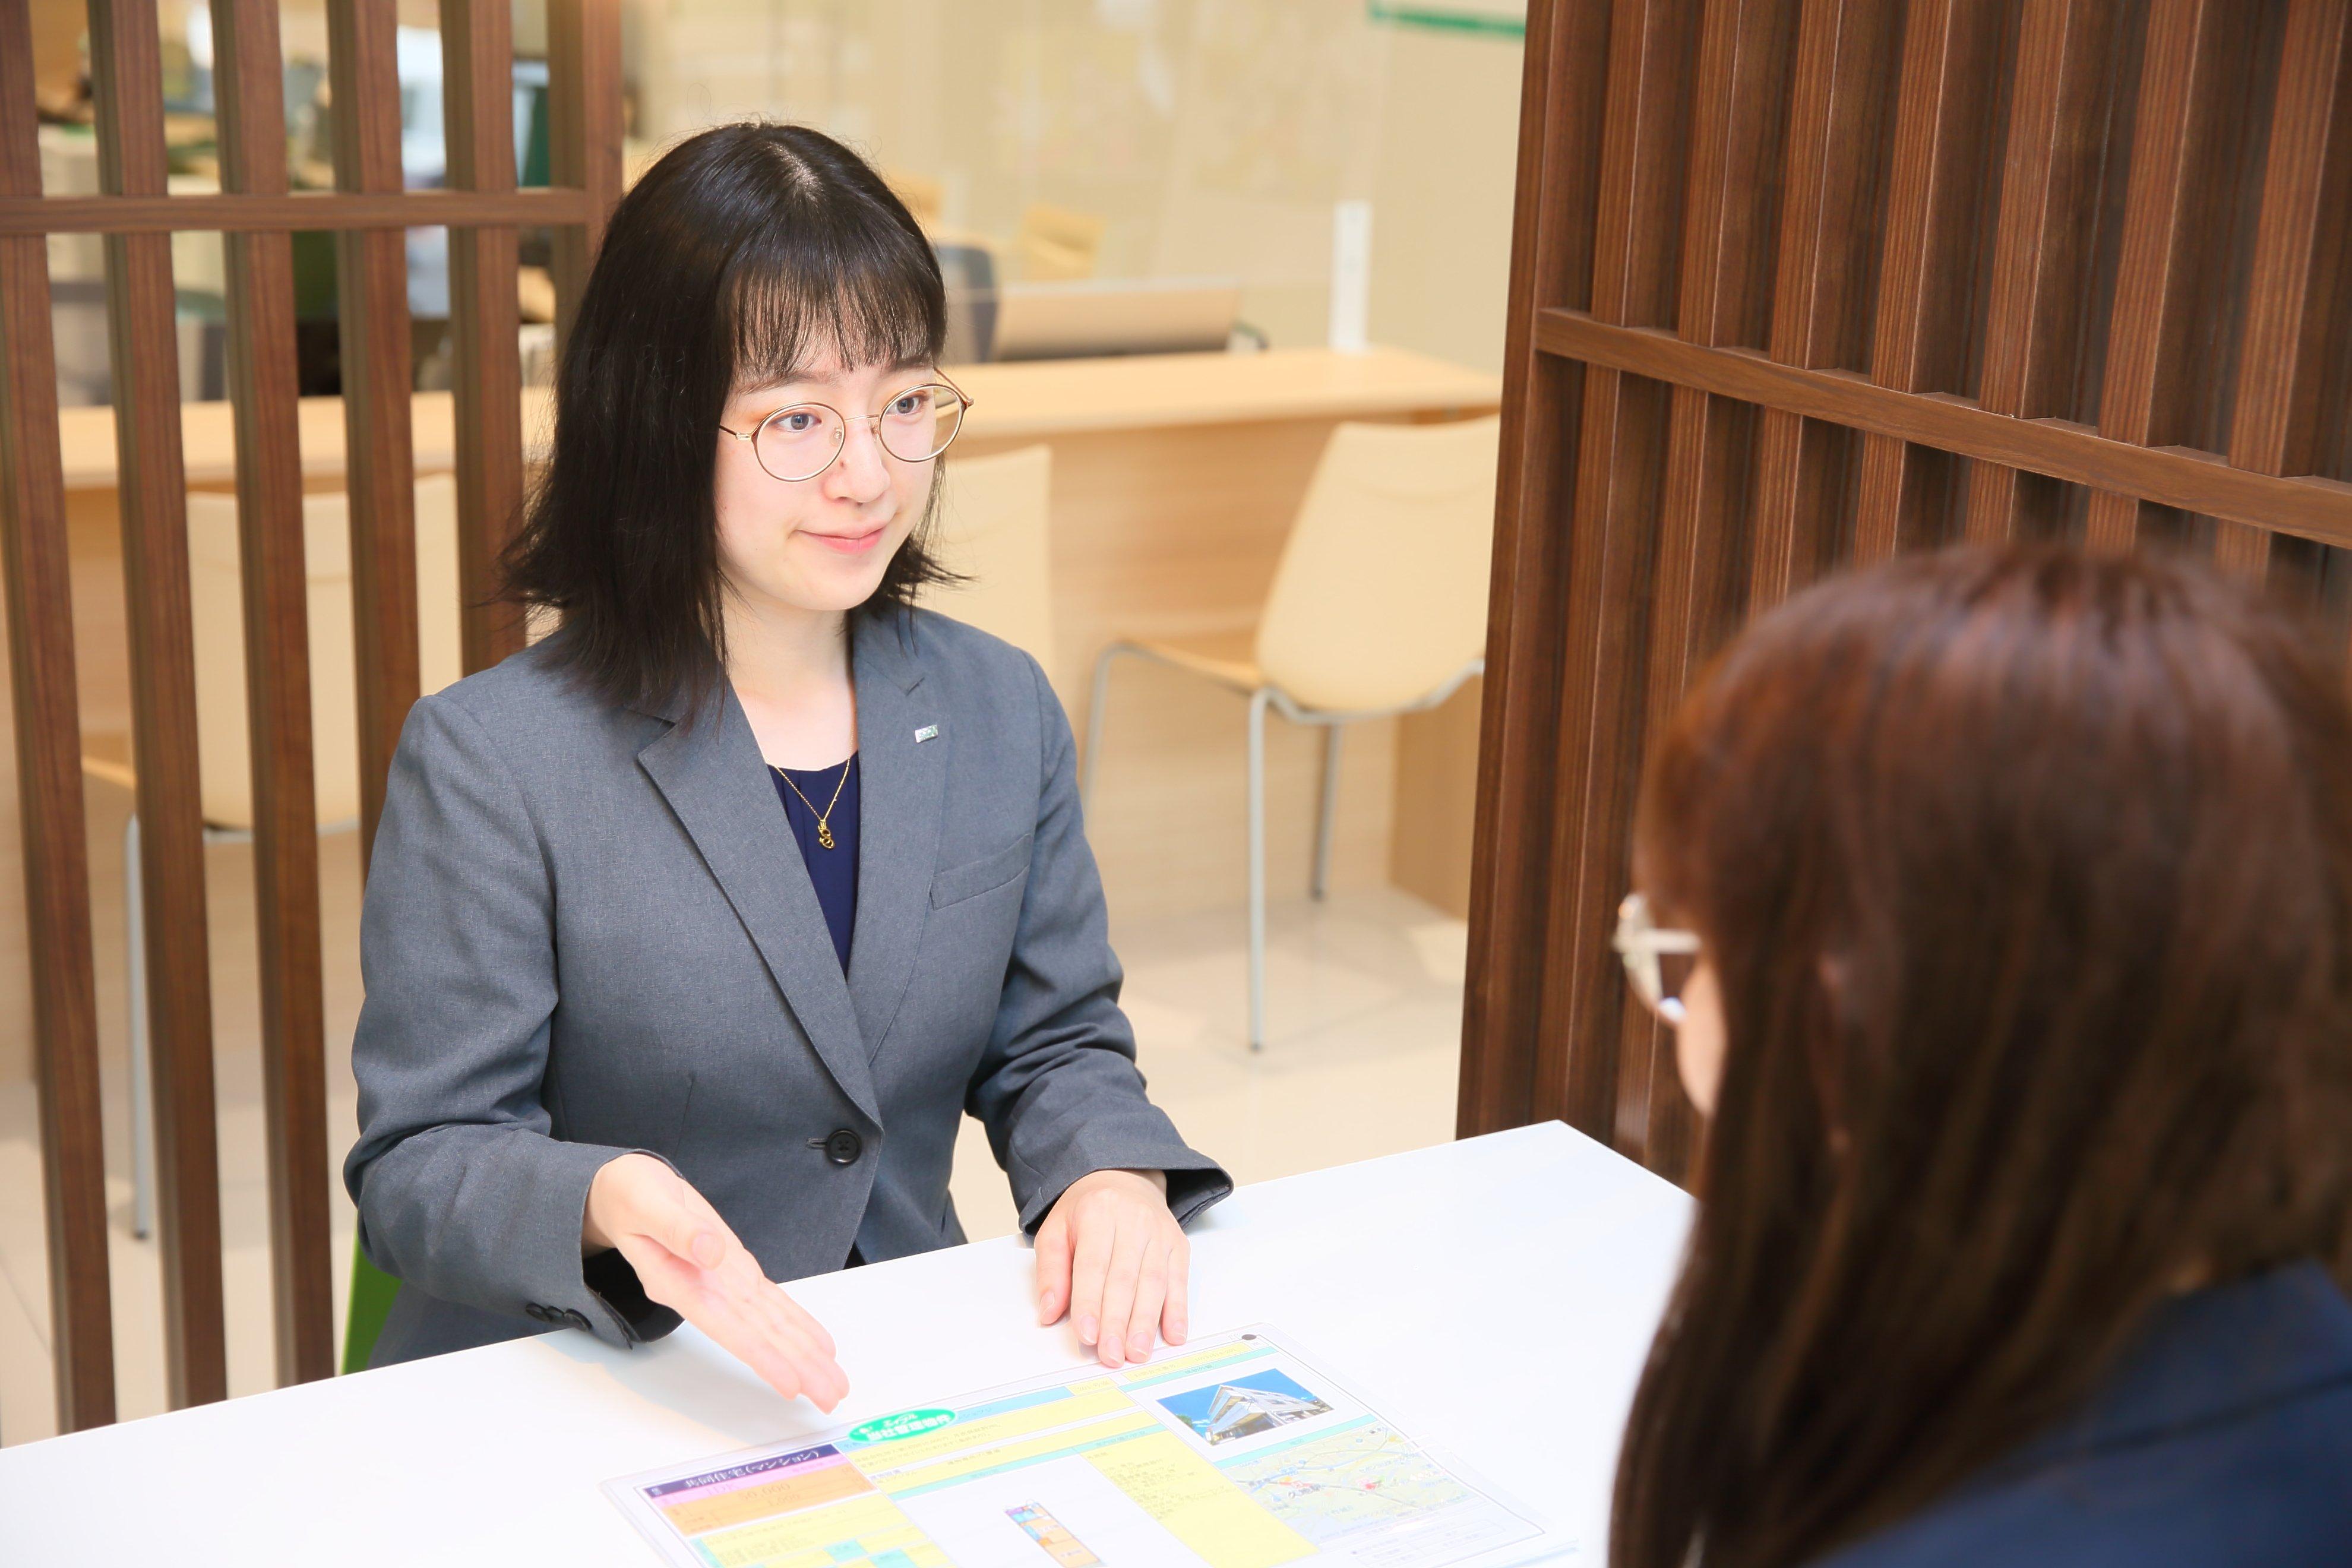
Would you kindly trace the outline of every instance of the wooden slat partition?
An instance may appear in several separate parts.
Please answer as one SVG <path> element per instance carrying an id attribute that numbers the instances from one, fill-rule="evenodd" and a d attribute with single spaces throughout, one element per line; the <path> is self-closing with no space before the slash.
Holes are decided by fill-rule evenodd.
<path id="1" fill-rule="evenodd" d="M 604 218 L 619 199 L 623 174 L 620 0 L 564 0 L 549 7 L 551 177 L 557 185 L 583 189 L 589 209 L 580 226 L 557 233 L 552 252 L 559 336 L 567 331 L 601 241 Z"/>
<path id="2" fill-rule="evenodd" d="M 523 645 L 521 619 L 509 607 L 494 602 L 496 560 L 519 522 L 523 491 L 517 297 L 518 232 L 503 225 L 453 230 L 450 235 L 450 281 L 456 415 L 463 663 L 468 673 L 494 665 Z M 448 179 L 461 189 L 504 195 L 516 187 L 512 120 L 508 109 L 512 89 L 510 0 L 445 0 L 443 13 Z"/>
<path id="3" fill-rule="evenodd" d="M 2120 9 L 2105 0 L 2027 0 L 2021 32 L 1999 211 L 1994 231 L 1984 352 L 1977 401 L 1988 411 L 2024 418 L 2074 417 L 2081 367 L 2091 342 L 2085 298 L 2095 263 L 2104 207 L 2102 180 L 2110 169 L 2108 123 L 2114 110 Z M 2026 531 L 2046 537 L 2062 531 L 2065 520 L 2053 510 L 2062 488 L 2012 467 L 1974 464 L 1967 496 L 1965 536 L 1981 542 L 2003 542 Z"/>
<path id="4" fill-rule="evenodd" d="M 2237 83 L 2225 69 L 2251 20 L 2232 0 L 2153 0 L 2146 26 L 2145 63 L 2122 244 L 2099 420 L 2101 434 L 2133 444 L 2161 447 L 2185 443 L 2198 380 L 2216 368 L 2193 350 L 2219 258 L 2210 241 L 2222 193 L 2213 147 Z M 2129 491 L 2102 490 L 2090 500 L 2089 538 L 2103 548 L 2127 549 L 2137 542 L 2148 504 Z"/>
<path id="5" fill-rule="evenodd" d="M 1968 370 L 1969 317 L 1974 291 L 1979 204 L 1993 172 L 1983 153 L 2000 91 L 2000 51 L 2007 7 L 1982 0 L 1914 0 L 1907 11 L 1870 370 L 1876 384 L 1911 393 L 1964 391 Z M 1958 491 L 1961 467 L 1949 454 L 1873 433 L 1864 437 L 1853 548 L 1858 561 L 1882 560 L 1901 547 L 1941 539 Z"/>
<path id="6" fill-rule="evenodd" d="M 0 209 L 0 236 L 58 233 L 166 233 L 179 231 L 334 231 L 471 225 L 581 225 L 589 210 L 585 192 L 550 188 L 503 194 L 440 190 L 347 194 L 304 192 L 269 195 L 231 193 L 162 196 L 101 195 L 46 197 L 39 205 Z"/>
<path id="7" fill-rule="evenodd" d="M 386 779 L 402 725 L 420 687 L 410 405 L 412 349 L 404 235 L 395 231 L 349 231 L 337 235 L 340 337 L 346 442 L 361 768 L 361 848 L 364 866 L 382 812 Z M 395 0 L 344 0 L 330 8 L 335 173 L 340 192 L 388 193 L 402 188 Z"/>
<path id="8" fill-rule="evenodd" d="M 1796 10 L 1795 0 L 1706 0 L 1697 60 L 1696 124 L 1691 146 L 1677 317 L 1679 334 L 1696 342 L 1738 345 L 1761 342 L 1768 331 L 1773 224 Z M 1745 595 L 1748 485 L 1758 419 L 1756 406 L 1673 385 L 1656 566 L 1657 591 L 1649 646 L 1649 725 L 1664 721 L 1664 694 L 1676 691 L 1735 622 Z M 1694 1118 L 1646 1009 L 1623 1011 L 1616 1122 L 1621 1143 L 1668 1166 L 1683 1163 L 1695 1131 Z"/>
<path id="9" fill-rule="evenodd" d="M 1462 1102 L 1511 1106 L 1534 1103 L 1544 1020 L 1546 953 L 1512 939 L 1546 929 L 1556 816 L 1549 807 L 1563 769 L 1556 700 L 1565 662 L 1557 625 L 1566 600 L 1566 532 L 1543 521 L 1566 510 L 1574 482 L 1575 433 L 1581 427 L 1586 376 L 1580 363 L 1537 352 L 1535 331 L 1541 310 L 1590 304 L 1610 17 L 1602 6 L 1531 6 L 1526 39 L 1511 261 L 1496 531 L 1490 587 L 1489 676 L 1483 685 L 1477 816 L 1473 827 L 1473 862 L 1485 869 L 1472 890 L 1470 944 L 1487 957 L 1465 974 L 1465 1034 L 1486 1048 L 1464 1054 Z"/>
<path id="10" fill-rule="evenodd" d="M 1560 715 L 1559 793 L 1567 820 L 1622 815 L 1635 778 L 1647 617 L 1620 613 L 1651 577 L 1669 410 L 1666 384 L 1610 368 L 1588 367 L 1572 505 L 1595 525 L 1570 534 L 1564 622 L 1562 688 L 1573 696 Z M 1698 0 L 1618 0 L 1613 11 L 1594 247 L 1592 314 L 1629 327 L 1670 323 L 1674 314 L 1688 130 L 1700 17 Z M 1622 889 L 1623 840 L 1570 834 L 1553 841 L 1552 930 L 1563 934 L 1602 922 Z M 1580 1122 L 1621 1128 L 1633 1113 L 1620 1103 L 1622 1072 L 1612 1039 L 1596 1031 L 1588 1051 L 1539 1063 L 1536 1093 L 1575 1107 Z M 1548 967 L 1574 991 L 1607 991 L 1614 960 L 1570 944 L 1548 954 Z"/>
<path id="11" fill-rule="evenodd" d="M 1805 0 L 1801 16 L 1791 89 L 1784 194 L 1778 230 L 1769 353 L 1776 362 L 1811 368 L 1860 369 L 1866 353 L 1876 212 L 1882 190 L 1884 126 L 1890 112 L 1899 10 L 1867 0 Z M 1775 602 L 1815 575 L 1837 541 L 1832 500 L 1843 495 L 1857 457 L 1853 432 L 1767 405 L 1760 416 L 1750 601 L 1759 607 Z"/>
<path id="12" fill-rule="evenodd" d="M 131 666 L 149 1032 L 152 1077 L 167 1377 L 174 1408 L 226 1397 L 226 1377 L 210 984 L 173 262 L 167 233 L 107 235 L 107 285 Z M 111 195 L 163 196 L 166 184 L 160 26 L 153 0 L 94 0 L 89 41 L 101 184 Z"/>
<path id="13" fill-rule="evenodd" d="M 47 242 L 37 234 L 0 237 L 0 576 L 5 576 L 16 755 L 38 1091 L 57 1426 L 70 1432 L 113 1421 L 115 1396 L 95 993 L 65 497 L 60 460 Z M 28 0 L 0 0 L 0 202 L 32 203 L 41 196 Z"/>
<path id="14" fill-rule="evenodd" d="M 0 0 L 0 568 L 5 574 L 41 1116 L 58 1426 L 70 1430 L 110 1422 L 116 1408 L 85 814 L 46 237 L 56 232 L 106 236 L 154 1067 L 170 1400 L 181 1405 L 226 1393 L 215 1117 L 171 235 L 202 229 L 225 235 L 252 772 L 278 1380 L 323 1376 L 333 1365 L 320 946 L 301 471 L 297 431 L 291 231 L 336 232 L 352 523 L 365 831 L 373 836 L 390 755 L 418 683 L 404 227 L 454 226 L 469 668 L 520 646 L 519 626 L 476 605 L 520 501 L 522 465 L 514 265 L 519 226 L 552 226 L 574 300 L 621 183 L 621 70 L 617 0 L 578 0 L 551 7 L 556 187 L 516 191 L 511 135 L 510 20 L 499 0 L 448 0 L 446 20 L 451 191 L 403 190 L 393 0 L 341 0 L 329 8 L 338 186 L 332 194 L 289 190 L 276 0 L 214 0 L 223 192 L 173 195 L 167 191 L 155 0 L 89 0 L 90 35 L 103 195 L 43 195 L 30 73 L 30 0 Z"/>
<path id="15" fill-rule="evenodd" d="M 297 425 L 298 382 L 291 237 L 281 232 L 225 234 L 229 363 L 235 425 L 255 855 L 277 1370 L 281 1384 L 331 1376 L 335 1365 L 331 1271 L 323 1006 L 302 477 Z M 218 134 L 224 184 L 232 191 L 277 196 L 287 192 L 282 76 L 276 0 L 216 0 L 213 12 L 217 68 Z"/>
<path id="16" fill-rule="evenodd" d="M 2347 300 L 2345 268 L 2352 242 L 2352 78 L 2347 78 L 2348 7 L 2339 0 L 2293 0 L 2287 24 L 2255 240 L 2244 351 L 2230 437 L 2229 458 L 2232 465 L 2271 475 L 2306 471 L 2323 458 L 2322 400 L 2328 373 L 2352 359 L 2352 299 Z M 2258 527 L 2224 520 L 2215 541 L 2216 558 L 2231 569 L 2260 577 L 2270 561 L 2270 532 Z"/>
<path id="17" fill-rule="evenodd" d="M 1675 1176 L 1687 1168 L 1694 1131 L 1660 1034 L 1633 1010 L 1607 939 L 1627 881 L 1634 784 L 1645 746 L 1725 636 L 1822 571 L 1963 536 L 2201 545 L 2249 570 L 2286 533 L 2303 582 L 2340 596 L 2352 540 L 2352 93 L 2344 0 L 1536 0 L 1529 21 L 1460 1115 L 1465 1133 L 1558 1115 Z"/>

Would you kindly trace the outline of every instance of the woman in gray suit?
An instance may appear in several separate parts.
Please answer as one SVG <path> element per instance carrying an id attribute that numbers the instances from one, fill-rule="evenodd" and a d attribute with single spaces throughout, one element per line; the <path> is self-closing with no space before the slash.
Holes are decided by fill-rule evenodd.
<path id="1" fill-rule="evenodd" d="M 368 1256 L 404 1282 L 373 1354 L 379 1364 L 569 1325 L 627 1346 L 691 1321 L 784 1393 L 832 1408 L 847 1386 L 824 1331 L 772 1282 L 961 1242 L 948 1182 L 961 1115 L 982 1120 L 1035 1242 L 1038 1321 L 1065 1317 L 1110 1367 L 1185 1338 L 1186 1221 L 1231 1189 L 1146 1098 L 1075 792 L 1070 728 L 1035 661 L 990 637 L 911 605 L 920 585 L 941 578 L 922 532 L 966 399 L 940 372 L 944 297 L 933 252 L 904 206 L 855 154 L 806 128 L 747 123 L 709 130 L 672 149 L 625 197 L 612 218 L 560 368 L 552 461 L 506 565 L 512 597 L 561 620 L 539 645 L 417 704 L 405 723 L 373 852 L 362 930 L 366 999 L 353 1047 L 362 1132 L 345 1166 Z"/>

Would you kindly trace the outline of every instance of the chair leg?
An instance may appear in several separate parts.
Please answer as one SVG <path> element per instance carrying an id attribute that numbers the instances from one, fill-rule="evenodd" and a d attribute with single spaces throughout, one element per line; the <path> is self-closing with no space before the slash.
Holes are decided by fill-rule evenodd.
<path id="1" fill-rule="evenodd" d="M 1265 1043 L 1264 1008 L 1265 953 L 1265 734 L 1269 692 L 1261 688 L 1250 699 L 1247 757 L 1248 830 L 1249 999 L 1248 1042 L 1251 1051 L 1263 1051 Z"/>
<path id="2" fill-rule="evenodd" d="M 1091 807 L 1107 714 L 1108 679 L 1112 663 L 1125 649 L 1116 643 L 1104 648 L 1098 655 L 1095 664 L 1090 689 L 1087 732 L 1080 773 L 1080 797 L 1082 812 Z"/>
<path id="3" fill-rule="evenodd" d="M 133 1194 L 132 1235 L 142 1241 L 153 1233 L 155 1134 L 152 1094 L 143 931 L 143 903 L 140 825 L 135 810 L 126 819 L 123 838 L 127 998 Z"/>
<path id="4" fill-rule="evenodd" d="M 1343 724 L 1333 722 L 1327 725 L 1321 791 L 1310 891 L 1315 900 L 1323 900 L 1328 893 L 1340 766 Z"/>

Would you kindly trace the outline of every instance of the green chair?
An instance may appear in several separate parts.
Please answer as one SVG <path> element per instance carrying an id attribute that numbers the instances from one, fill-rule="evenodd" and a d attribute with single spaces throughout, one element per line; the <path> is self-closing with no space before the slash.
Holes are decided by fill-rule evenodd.
<path id="1" fill-rule="evenodd" d="M 355 1237 L 342 1373 L 348 1373 L 364 1370 L 400 1284 L 398 1279 L 374 1266 L 360 1248 Z"/>

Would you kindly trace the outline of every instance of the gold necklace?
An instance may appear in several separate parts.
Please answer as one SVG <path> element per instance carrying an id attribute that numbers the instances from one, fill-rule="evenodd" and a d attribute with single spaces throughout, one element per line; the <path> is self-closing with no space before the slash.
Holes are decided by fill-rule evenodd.
<path id="1" fill-rule="evenodd" d="M 843 763 L 841 775 L 828 805 L 820 812 L 782 767 L 770 764 L 786 784 L 817 819 L 818 841 L 824 849 L 832 850 L 837 846 L 829 827 L 829 815 L 837 804 L 845 786 L 846 773 L 855 757 L 855 752 Z"/>

